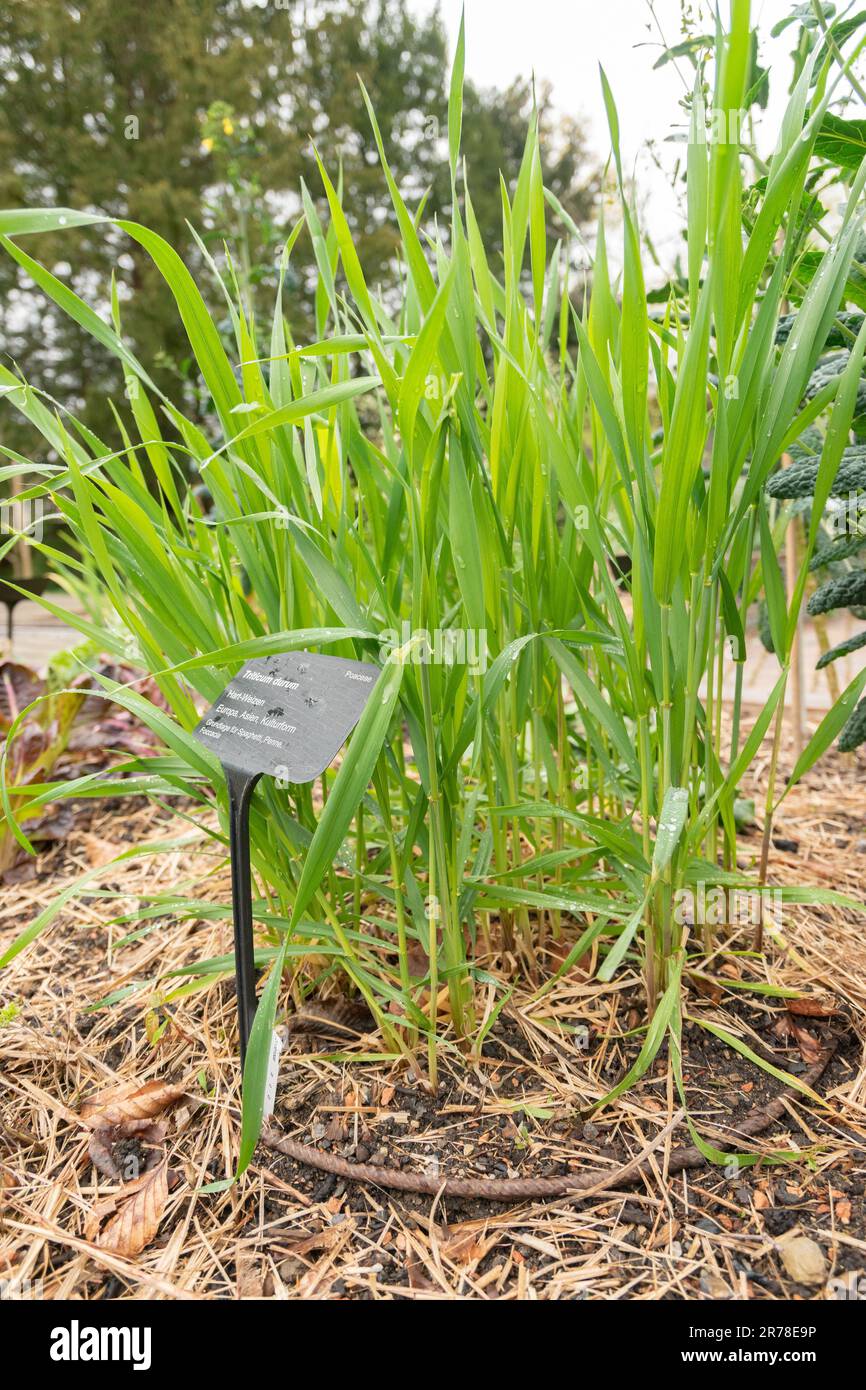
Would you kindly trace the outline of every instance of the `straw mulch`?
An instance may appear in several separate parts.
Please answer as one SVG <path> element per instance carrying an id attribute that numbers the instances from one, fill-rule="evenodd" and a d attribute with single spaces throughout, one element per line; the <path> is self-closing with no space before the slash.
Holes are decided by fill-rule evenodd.
<path id="1" fill-rule="evenodd" d="M 407 1196 L 336 1180 L 261 1148 L 244 1182 L 229 1185 L 239 1137 L 239 1091 L 232 982 L 170 999 L 169 969 L 230 950 L 230 925 L 162 918 L 133 937 L 115 919 L 158 891 L 226 902 L 229 882 L 218 844 L 202 834 L 199 841 L 163 855 L 111 865 L 0 978 L 0 1281 L 46 1298 L 487 1299 L 828 1298 L 848 1294 L 866 1274 L 863 1185 L 866 1174 L 866 947 L 862 916 L 835 908 L 790 908 L 764 963 L 716 961 L 719 972 L 801 988 L 815 1007 L 793 1016 L 771 998 L 690 985 L 687 1006 L 693 1017 L 720 1022 L 751 1046 L 771 1047 L 796 1074 L 832 1032 L 842 1041 L 820 1087 L 825 1110 L 800 1097 L 786 1105 L 787 1119 L 756 1145 L 766 1156 L 786 1151 L 794 1161 L 666 1175 L 671 1144 L 691 1142 L 684 1122 L 654 1150 L 650 1174 L 636 1186 L 588 1198 L 512 1206 Z M 617 1166 L 650 1144 L 680 1108 L 665 1057 L 617 1104 L 591 1117 L 588 1106 L 615 1083 L 639 1047 L 640 992 L 630 976 L 601 987 L 576 969 L 540 1002 L 527 989 L 513 994 L 480 1058 L 445 1049 L 438 1097 L 407 1066 L 367 1060 L 378 1045 L 359 1019 L 322 1037 L 318 1022 L 295 1032 L 283 1060 L 276 1120 L 287 1132 L 342 1154 L 437 1173 L 507 1176 L 567 1172 L 580 1165 Z M 823 884 L 861 898 L 866 862 L 863 760 L 833 754 L 784 803 L 775 834 L 772 881 Z M 189 834 L 189 823 L 159 808 L 126 803 L 90 808 L 68 841 L 41 856 L 36 878 L 3 889 L 0 948 L 86 869 L 106 865 L 128 843 Z M 702 1136 L 718 1140 L 748 1111 L 782 1089 L 766 1073 L 692 1024 L 685 1030 L 685 1062 L 690 1110 Z M 137 1189 L 119 1179 L 123 1154 L 137 1156 Z M 756 831 L 743 839 L 742 866 L 759 850 Z M 92 1004 L 118 994 L 118 1003 L 93 1011 Z M 116 1109 L 97 1111 L 107 1092 Z M 766 761 L 753 770 L 758 790 Z"/>

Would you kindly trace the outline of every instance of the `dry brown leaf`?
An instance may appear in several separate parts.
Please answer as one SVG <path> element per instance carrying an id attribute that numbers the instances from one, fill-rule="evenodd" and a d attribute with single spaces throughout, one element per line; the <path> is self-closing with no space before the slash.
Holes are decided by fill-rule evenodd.
<path id="1" fill-rule="evenodd" d="M 701 1290 L 713 1300 L 726 1300 L 732 1298 L 732 1291 L 728 1284 L 718 1273 L 705 1270 L 700 1279 Z"/>
<path id="2" fill-rule="evenodd" d="M 302 1257 L 314 1251 L 326 1251 L 332 1249 L 338 1242 L 344 1233 L 343 1227 L 346 1223 L 341 1223 L 335 1226 L 329 1226 L 300 1239 L 287 1242 L 285 1248 L 287 1254 L 293 1257 Z"/>
<path id="3" fill-rule="evenodd" d="M 332 1143 L 338 1143 L 345 1140 L 348 1135 L 349 1126 L 348 1117 L 335 1114 L 331 1118 L 326 1128 L 324 1137 Z"/>
<path id="4" fill-rule="evenodd" d="M 445 1257 L 454 1264 L 465 1266 L 477 1263 L 497 1244 L 498 1236 L 485 1238 L 486 1222 L 466 1222 L 450 1228 L 446 1237 L 441 1243 L 440 1249 Z"/>
<path id="5" fill-rule="evenodd" d="M 165 1131 L 162 1125 L 148 1122 L 135 1122 L 126 1125 L 102 1127 L 93 1131 L 88 1148 L 89 1155 L 95 1167 L 104 1175 L 114 1181 L 128 1181 L 137 1178 L 155 1166 L 160 1160 L 165 1138 Z M 127 1153 L 123 1153 L 124 1140 L 128 1149 Z"/>
<path id="6" fill-rule="evenodd" d="M 342 1247 L 350 1241 L 356 1224 L 351 1218 L 332 1228 L 333 1238 L 329 1240 L 322 1257 L 302 1275 L 293 1291 L 293 1298 L 302 1299 L 309 1297 L 326 1297 L 328 1286 L 324 1281 L 330 1276 L 329 1282 L 333 1282 L 336 1275 L 334 1264 Z"/>
<path id="7" fill-rule="evenodd" d="M 426 948 L 420 943 L 416 941 L 410 941 L 407 954 L 408 967 L 410 975 L 421 979 L 429 973 L 429 958 Z M 441 929 L 437 929 L 437 941 L 441 944 L 442 936 Z"/>
<path id="8" fill-rule="evenodd" d="M 793 1030 L 802 1059 L 806 1063 L 810 1065 L 818 1061 L 822 1054 L 822 1049 L 814 1035 L 804 1028 L 799 1027 L 795 1023 Z"/>
<path id="9" fill-rule="evenodd" d="M 714 1003 L 719 1004 L 723 997 L 723 991 L 720 986 L 710 979 L 699 974 L 690 974 L 689 977 L 690 984 L 694 985 L 697 991 L 700 995 L 709 999 Z"/>
<path id="10" fill-rule="evenodd" d="M 236 1252 L 236 1286 L 238 1300 L 261 1300 L 264 1295 L 264 1290 L 260 1258 L 255 1252 L 238 1248 Z"/>
<path id="11" fill-rule="evenodd" d="M 131 1256 L 140 1253 L 156 1235 L 167 1202 L 169 1190 L 168 1162 L 164 1160 L 137 1180 L 128 1184 L 94 1209 L 88 1220 L 86 1228 L 87 1238 L 103 1248 L 124 1256 Z"/>
<path id="12" fill-rule="evenodd" d="M 112 1129 L 107 1128 L 92 1131 L 88 1147 L 88 1154 L 93 1164 L 99 1172 L 111 1179 L 117 1181 L 121 1181 L 121 1172 L 112 1154 L 112 1149 L 114 1141 Z"/>
<path id="13" fill-rule="evenodd" d="M 438 1292 L 440 1287 L 427 1276 L 424 1265 L 418 1256 L 414 1255 L 407 1261 L 405 1267 L 410 1287 L 419 1291 Z"/>
<path id="14" fill-rule="evenodd" d="M 39 697 L 45 689 L 45 682 L 34 669 L 11 661 L 5 661 L 0 664 L 0 732 L 5 734 L 20 711 Z"/>
<path id="15" fill-rule="evenodd" d="M 81 1107 L 81 1118 L 90 1128 L 101 1128 L 121 1124 L 128 1126 L 137 1122 L 149 1123 L 185 1094 L 185 1087 L 156 1080 L 141 1086 L 134 1082 L 125 1083 L 90 1099 Z"/>
<path id="16" fill-rule="evenodd" d="M 671 1218 L 661 1223 L 655 1233 L 650 1235 L 646 1242 L 646 1249 L 654 1249 L 667 1247 L 674 1240 L 680 1229 L 680 1224 L 675 1218 Z"/>
<path id="17" fill-rule="evenodd" d="M 118 853 L 116 844 L 92 833 L 80 832 L 79 836 L 89 867 L 103 867 L 111 861 Z"/>
<path id="18" fill-rule="evenodd" d="M 562 966 L 566 960 L 572 944 L 564 938 L 559 941 L 551 941 L 546 944 L 544 949 L 547 960 L 547 967 L 553 972 Z M 588 976 L 592 967 L 592 950 L 586 952 L 569 967 L 572 971 Z"/>
<path id="19" fill-rule="evenodd" d="M 787 999 L 786 1004 L 788 1012 L 797 1016 L 813 1018 L 830 1018 L 837 1012 L 836 1002 L 831 999 L 799 998 L 797 999 Z"/>

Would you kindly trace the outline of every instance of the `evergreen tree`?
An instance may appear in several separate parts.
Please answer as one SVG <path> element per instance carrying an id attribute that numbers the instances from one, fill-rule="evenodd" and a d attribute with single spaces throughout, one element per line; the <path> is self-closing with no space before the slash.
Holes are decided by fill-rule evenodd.
<path id="1" fill-rule="evenodd" d="M 451 191 L 443 174 L 447 105 L 448 51 L 438 11 L 417 19 L 402 0 L 184 0 L 8 0 L 0 10 L 0 206 L 65 205 L 137 220 L 156 230 L 174 245 L 197 274 L 202 261 L 188 223 L 219 249 L 225 237 L 262 306 L 271 311 L 279 247 L 298 214 L 301 177 L 317 199 L 322 193 L 310 139 L 331 171 L 342 167 L 344 202 L 368 279 L 379 284 L 394 274 L 395 225 L 384 213 L 388 197 L 356 74 L 362 78 L 373 100 L 395 174 L 411 206 L 429 192 L 425 217 L 446 213 Z M 121 233 L 99 225 L 62 236 L 42 236 L 28 248 L 105 315 L 115 272 L 125 333 L 165 390 L 174 391 L 189 369 L 187 344 L 172 300 L 146 254 Z M 65 317 L 55 312 L 6 257 L 0 259 L 0 297 L 5 306 L 0 351 L 29 378 L 73 406 L 102 437 L 114 437 L 105 395 L 119 388 L 117 365 Z M 511 181 L 519 164 L 531 101 L 525 85 L 483 95 L 468 86 L 464 132 L 477 213 L 488 247 L 500 242 L 499 167 Z M 582 144 L 572 131 L 547 170 L 552 186 L 579 222 L 587 215 L 589 199 L 581 181 Z M 311 326 L 312 253 L 308 238 L 300 237 L 284 302 L 294 332 L 301 340 Z M 207 271 L 198 277 L 207 294 Z"/>

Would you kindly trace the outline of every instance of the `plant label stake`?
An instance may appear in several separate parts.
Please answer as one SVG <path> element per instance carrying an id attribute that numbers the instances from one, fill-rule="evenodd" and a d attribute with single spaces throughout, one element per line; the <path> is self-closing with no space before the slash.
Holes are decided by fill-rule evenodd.
<path id="1" fill-rule="evenodd" d="M 237 1005 L 242 1067 L 256 1008 L 249 828 L 250 803 L 254 789 L 261 776 L 273 776 L 286 783 L 305 784 L 323 773 L 332 762 L 359 719 L 379 673 L 376 667 L 356 661 L 304 652 L 294 652 L 247 661 L 198 724 L 193 734 L 218 757 L 225 774 L 228 792 Z"/>

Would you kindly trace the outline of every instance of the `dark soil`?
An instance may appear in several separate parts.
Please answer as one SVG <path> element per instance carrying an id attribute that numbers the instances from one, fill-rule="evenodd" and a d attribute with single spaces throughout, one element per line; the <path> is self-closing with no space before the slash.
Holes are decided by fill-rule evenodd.
<path id="1" fill-rule="evenodd" d="M 626 1163 L 637 1150 L 631 1130 L 626 1136 L 619 1110 L 546 1115 L 521 1107 L 521 1099 L 537 1090 L 537 1075 L 518 1059 L 527 1046 L 520 1028 L 505 1018 L 485 1045 L 480 1067 L 446 1076 L 435 1099 L 421 1082 L 385 1083 L 370 1080 L 370 1068 L 346 1066 L 341 1087 L 314 1093 L 297 1105 L 276 1104 L 275 1123 L 295 1138 L 358 1161 L 446 1176 L 537 1177 Z M 791 1120 L 758 1141 L 763 1160 L 753 1166 L 713 1166 L 671 1179 L 667 1190 L 682 1242 L 695 1235 L 776 1237 L 794 1227 L 825 1242 L 831 1214 L 849 1237 L 866 1239 L 866 1152 L 856 1135 L 824 1122 L 815 1106 L 803 1100 L 804 1123 L 797 1120 L 800 1104 L 791 1107 Z M 784 1085 L 693 1021 L 683 1027 L 683 1068 L 691 1116 L 703 1139 L 735 1138 L 738 1121 L 779 1094 Z M 401 1211 L 410 1230 L 415 1222 L 426 1227 L 433 1204 L 430 1197 L 366 1189 L 260 1147 L 261 1165 L 322 1208 L 325 1221 L 338 1224 L 352 1214 L 359 1225 L 357 1241 L 375 1248 L 378 1283 L 406 1284 L 406 1262 L 400 1251 L 389 1252 L 378 1240 L 394 1209 Z M 787 1011 L 737 999 L 728 1012 L 732 1029 L 741 1021 L 761 1037 L 768 1060 L 793 1075 L 806 1070 L 802 1042 L 788 1037 Z M 642 1183 L 633 1192 L 593 1199 L 616 1209 L 624 1240 L 620 1253 L 626 1280 L 630 1259 L 640 1263 L 645 1243 L 654 1239 L 658 1218 L 642 1199 Z M 850 1081 L 856 1048 L 843 1020 L 798 1020 L 818 1047 L 837 1039 L 837 1050 L 818 1088 L 822 1095 Z M 435 1220 L 444 1232 L 502 1209 L 491 1202 L 443 1198 L 435 1207 Z M 749 1279 L 751 1297 L 814 1296 L 814 1290 L 785 1284 L 734 1256 L 733 1267 Z M 645 1110 L 665 1109 L 667 1060 L 664 1049 L 634 1095 Z M 842 1137 L 853 1148 L 851 1157 L 822 1174 L 821 1152 Z M 834 1275 L 863 1267 L 863 1252 L 844 1244 L 837 1247 Z M 276 1220 L 285 1199 L 277 1191 L 266 1200 L 265 1223 Z M 633 1061 L 641 1041 L 637 1036 L 623 1046 L 623 1071 Z M 578 1238 L 560 1249 L 563 1261 L 586 1253 Z M 773 1149 L 803 1151 L 802 1159 L 787 1162 L 772 1158 Z M 482 1275 L 502 1256 L 493 1249 L 477 1268 Z M 489 1081 L 483 1112 L 479 1099 L 479 1072 Z M 523 1253 L 530 1267 L 546 1262 L 531 1247 Z M 673 1136 L 673 1144 L 692 1143 L 685 1126 Z M 344 1296 L 367 1297 L 363 1290 L 347 1290 Z M 630 1003 L 625 997 L 621 1013 L 625 1022 Z M 272 1256 L 279 1261 L 279 1240 Z"/>

